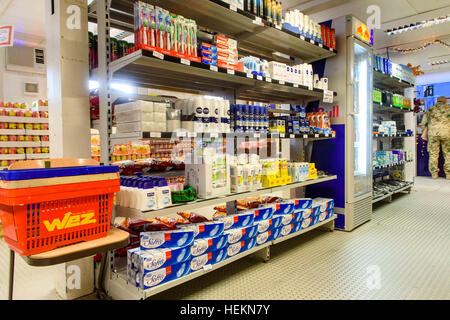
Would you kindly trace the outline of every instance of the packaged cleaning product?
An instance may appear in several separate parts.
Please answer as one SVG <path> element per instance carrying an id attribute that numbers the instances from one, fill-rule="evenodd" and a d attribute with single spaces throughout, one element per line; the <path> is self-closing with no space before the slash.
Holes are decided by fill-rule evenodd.
<path id="1" fill-rule="evenodd" d="M 242 252 L 252 249 L 256 244 L 256 237 L 254 237 L 249 239 L 245 240 L 232 244 L 230 244 L 227 248 L 227 258 L 234 256 Z"/>
<path id="2" fill-rule="evenodd" d="M 273 229 L 279 228 L 283 225 L 282 224 L 283 215 L 279 215 L 274 217 L 273 217 L 270 219 L 266 220 L 262 220 L 258 222 L 254 222 L 256 223 L 254 224 L 258 226 L 257 231 L 258 229 L 258 233 L 263 233 Z"/>
<path id="3" fill-rule="evenodd" d="M 228 245 L 228 234 L 222 234 L 222 235 L 214 237 L 215 238 L 205 238 L 195 239 L 191 247 L 191 252 L 192 256 L 197 256 L 214 251 L 219 250 L 223 248 Z"/>
<path id="4" fill-rule="evenodd" d="M 212 222 L 207 222 L 195 223 L 179 225 L 178 224 L 177 228 L 185 230 L 192 230 L 194 233 L 194 238 L 196 239 L 207 238 L 212 238 L 218 236 L 222 234 L 224 230 L 224 223 L 220 221 L 216 221 Z"/>
<path id="5" fill-rule="evenodd" d="M 196 271 L 202 269 L 204 266 L 218 263 L 224 260 L 227 256 L 227 248 L 224 248 L 217 250 L 198 256 L 195 257 L 191 259 L 190 268 L 191 271 Z"/>
<path id="6" fill-rule="evenodd" d="M 272 241 L 277 239 L 281 234 L 281 232 L 282 228 L 274 228 L 276 229 L 269 230 L 265 232 L 258 234 L 258 236 L 256 238 L 256 245 L 261 245 L 269 241 Z"/>
<path id="7" fill-rule="evenodd" d="M 156 270 L 150 271 L 137 272 L 137 280 L 136 282 L 141 289 L 145 290 L 156 286 L 169 281 L 177 279 L 189 274 L 190 270 L 190 260 L 185 261 L 185 262 L 162 268 Z"/>
<path id="8" fill-rule="evenodd" d="M 235 243 L 239 241 L 246 240 L 255 236 L 256 236 L 258 227 L 257 225 L 252 225 L 247 227 L 238 229 L 232 229 L 225 231 L 224 230 L 224 234 L 228 234 L 228 243 L 231 244 Z"/>
<path id="9" fill-rule="evenodd" d="M 252 212 L 245 212 L 247 213 L 242 213 L 238 214 L 230 215 L 223 217 L 218 217 L 213 220 L 218 221 L 222 221 L 224 224 L 224 230 L 228 230 L 234 228 L 244 228 L 248 226 L 253 225 L 254 219 L 254 213 Z"/>
<path id="10" fill-rule="evenodd" d="M 161 248 L 171 248 L 187 246 L 191 245 L 194 239 L 194 231 L 190 230 L 167 230 L 169 231 L 164 231 L 144 232 L 140 233 L 140 245 L 142 250 Z"/>
<path id="11" fill-rule="evenodd" d="M 138 256 L 132 264 L 137 263 L 137 270 L 150 271 L 158 269 L 183 262 L 191 258 L 191 252 L 190 247 L 181 247 L 179 248 L 172 248 L 156 249 L 134 251 L 134 255 Z"/>

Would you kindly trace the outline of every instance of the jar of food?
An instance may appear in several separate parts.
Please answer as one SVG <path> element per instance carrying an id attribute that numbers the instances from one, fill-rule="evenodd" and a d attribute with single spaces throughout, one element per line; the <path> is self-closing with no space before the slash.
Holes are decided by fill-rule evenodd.
<path id="1" fill-rule="evenodd" d="M 8 154 L 9 153 L 9 149 L 7 148 L 1 147 L 0 150 L 0 154 Z"/>
<path id="2" fill-rule="evenodd" d="M 29 147 L 28 146 L 25 150 L 26 154 L 32 154 L 33 152 L 33 148 Z"/>
<path id="3" fill-rule="evenodd" d="M 9 129 L 13 129 L 13 130 L 17 129 L 17 123 L 9 123 L 8 127 Z"/>
<path id="4" fill-rule="evenodd" d="M 17 149 L 17 154 L 24 154 L 25 151 L 23 147 L 19 147 L 15 149 Z"/>
<path id="5" fill-rule="evenodd" d="M 25 137 L 24 135 L 24 141 L 29 142 L 31 142 L 33 138 L 34 137 L 30 135 L 26 135 Z"/>
<path id="6" fill-rule="evenodd" d="M 33 130 L 41 130 L 41 124 L 37 123 L 33 124 Z"/>
<path id="7" fill-rule="evenodd" d="M 14 147 L 10 148 L 9 149 L 9 154 L 17 154 L 17 149 Z"/>
<path id="8" fill-rule="evenodd" d="M 32 141 L 37 142 L 41 141 L 40 140 L 40 136 L 39 136 L 35 135 L 37 136 L 32 136 Z"/>
<path id="9" fill-rule="evenodd" d="M 8 137 L 8 141 L 17 141 L 17 136 L 13 135 L 9 135 Z"/>
<path id="10" fill-rule="evenodd" d="M 33 130 L 33 124 L 29 123 L 26 123 L 24 127 L 26 130 Z"/>
<path id="11" fill-rule="evenodd" d="M 38 154 L 42 153 L 41 152 L 41 148 L 40 147 L 37 147 L 33 148 L 33 153 Z"/>
<path id="12" fill-rule="evenodd" d="M 0 141 L 8 141 L 9 137 L 8 135 L 0 135 Z"/>
<path id="13" fill-rule="evenodd" d="M 24 129 L 25 128 L 25 124 L 23 123 L 17 123 L 17 129 Z"/>

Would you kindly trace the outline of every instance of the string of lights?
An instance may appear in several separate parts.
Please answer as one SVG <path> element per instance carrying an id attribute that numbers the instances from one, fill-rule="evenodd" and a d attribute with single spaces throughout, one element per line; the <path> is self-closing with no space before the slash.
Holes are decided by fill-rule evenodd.
<path id="1" fill-rule="evenodd" d="M 434 40 L 424 43 L 421 47 L 402 49 L 397 47 L 391 48 L 395 51 L 404 54 L 415 53 L 424 49 L 430 46 L 435 44 L 439 44 L 444 46 L 448 48 L 450 48 L 450 45 L 440 40 Z"/>

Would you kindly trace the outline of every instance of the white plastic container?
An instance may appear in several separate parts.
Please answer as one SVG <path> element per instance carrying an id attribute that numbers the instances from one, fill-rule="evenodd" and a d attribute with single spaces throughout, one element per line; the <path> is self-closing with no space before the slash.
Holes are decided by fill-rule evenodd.
<path id="1" fill-rule="evenodd" d="M 172 205 L 171 194 L 170 188 L 167 183 L 166 179 L 162 179 L 157 181 L 158 184 L 155 191 L 156 197 L 157 208 L 160 209 L 167 207 Z"/>
<path id="2" fill-rule="evenodd" d="M 153 181 L 147 180 L 149 181 L 145 181 L 143 186 L 141 190 L 140 189 L 140 194 L 138 206 L 138 209 L 142 211 L 152 210 L 156 210 L 157 206 L 156 191 L 152 182 Z"/>

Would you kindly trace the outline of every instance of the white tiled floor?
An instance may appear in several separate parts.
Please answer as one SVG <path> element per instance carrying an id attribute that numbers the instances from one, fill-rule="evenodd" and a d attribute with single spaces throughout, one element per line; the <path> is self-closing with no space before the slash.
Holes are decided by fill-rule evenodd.
<path id="1" fill-rule="evenodd" d="M 247 257 L 185 284 L 176 287 L 155 297 L 157 299 L 450 299 L 450 181 L 442 179 L 434 180 L 419 177 L 411 194 L 398 195 L 396 200 L 388 204 L 383 203 L 375 207 L 372 220 L 351 232 L 336 231 L 332 232 L 313 231 L 272 247 L 270 262 L 264 263 Z M 38 268 L 27 266 L 21 258 L 17 258 L 16 271 L 15 299 L 56 299 L 52 277 L 57 267 Z M 0 298 L 6 298 L 8 251 L 3 241 L 0 244 Z M 380 289 L 369 289 L 371 268 L 376 268 L 380 275 Z"/>

